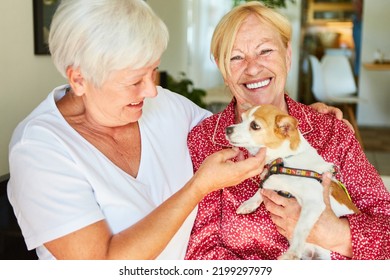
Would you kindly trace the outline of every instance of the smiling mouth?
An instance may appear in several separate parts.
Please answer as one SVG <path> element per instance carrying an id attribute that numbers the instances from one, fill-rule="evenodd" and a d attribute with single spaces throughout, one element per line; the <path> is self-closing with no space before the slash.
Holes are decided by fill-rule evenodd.
<path id="1" fill-rule="evenodd" d="M 245 86 L 249 89 L 256 89 L 261 88 L 266 86 L 270 83 L 271 79 L 268 79 L 260 82 L 252 83 L 245 84 Z"/>
<path id="2" fill-rule="evenodd" d="M 129 106 L 137 106 L 141 104 L 142 102 L 143 101 L 139 102 L 134 102 L 129 104 Z"/>

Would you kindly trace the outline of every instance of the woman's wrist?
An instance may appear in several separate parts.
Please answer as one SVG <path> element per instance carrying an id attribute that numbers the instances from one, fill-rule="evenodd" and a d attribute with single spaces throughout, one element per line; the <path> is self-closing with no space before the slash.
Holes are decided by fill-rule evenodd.
<path id="1" fill-rule="evenodd" d="M 350 258 L 352 257 L 352 245 L 350 227 L 348 219 L 345 217 L 341 217 L 343 218 L 339 218 L 339 222 L 338 224 L 339 229 L 335 235 L 335 239 L 336 241 L 331 249 L 333 251 Z"/>
<path id="2" fill-rule="evenodd" d="M 344 217 L 338 219 L 335 215 L 335 218 L 334 222 L 326 224 L 323 224 L 324 228 L 323 232 L 324 234 L 318 236 L 317 241 L 320 246 L 331 251 L 336 252 L 346 257 L 352 257 L 352 248 L 350 227 L 348 219 Z"/>
<path id="3" fill-rule="evenodd" d="M 198 177 L 196 173 L 195 174 L 186 184 L 183 189 L 187 192 L 187 195 L 191 196 L 191 198 L 195 201 L 200 202 L 208 193 L 208 191 L 204 188 L 205 184 L 201 182 L 204 182 L 199 178 Z"/>

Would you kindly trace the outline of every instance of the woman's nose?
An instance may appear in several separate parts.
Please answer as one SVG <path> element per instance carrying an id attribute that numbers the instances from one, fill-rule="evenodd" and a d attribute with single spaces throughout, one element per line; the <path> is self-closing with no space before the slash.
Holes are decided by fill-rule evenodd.
<path id="1" fill-rule="evenodd" d="M 148 80 L 144 81 L 144 86 L 142 90 L 142 93 L 144 97 L 148 97 L 151 98 L 157 96 L 157 89 L 156 84 L 154 80 L 155 79 L 146 79 Z"/>
<path id="2" fill-rule="evenodd" d="M 263 66 L 261 62 L 261 59 L 257 57 L 255 57 L 253 58 L 247 59 L 246 72 L 251 75 L 255 75 L 259 73 L 263 68 Z"/>

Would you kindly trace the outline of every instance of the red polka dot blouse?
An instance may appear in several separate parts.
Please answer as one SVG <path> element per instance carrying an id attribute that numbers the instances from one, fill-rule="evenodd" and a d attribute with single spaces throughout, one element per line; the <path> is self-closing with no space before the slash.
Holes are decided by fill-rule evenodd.
<path id="1" fill-rule="evenodd" d="M 296 102 L 286 95 L 285 97 L 290 114 L 299 120 L 299 129 L 308 141 L 326 161 L 334 163 L 339 171 L 336 177 L 344 183 L 347 188 L 352 199 L 362 213 L 348 216 L 352 239 L 353 259 L 390 259 L 390 195 L 377 172 L 367 159 L 363 151 L 351 130 L 342 122 L 330 115 L 320 114 L 307 106 Z M 263 204 L 253 214 L 245 215 L 236 214 L 236 210 L 242 202 L 252 197 L 257 190 L 259 181 L 251 178 L 236 186 L 213 192 L 207 196 L 200 202 L 197 216 L 191 235 L 187 252 L 186 259 L 276 259 L 287 250 L 289 245 L 287 240 L 278 232 Z M 230 145 L 225 138 L 225 127 L 234 123 L 234 99 L 223 112 L 210 117 L 193 129 L 188 138 L 188 142 L 195 172 L 207 156 Z M 337 253 L 331 252 L 332 259 L 345 259 L 347 258 Z"/>

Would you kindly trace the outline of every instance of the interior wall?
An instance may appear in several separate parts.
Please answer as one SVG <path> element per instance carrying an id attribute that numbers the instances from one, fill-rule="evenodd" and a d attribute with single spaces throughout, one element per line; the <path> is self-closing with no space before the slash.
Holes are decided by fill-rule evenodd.
<path id="1" fill-rule="evenodd" d="M 359 125 L 377 127 L 390 127 L 390 70 L 380 71 L 376 71 L 368 70 L 361 66 L 359 84 L 359 96 L 364 100 L 358 105 L 357 120 Z M 390 1 L 386 0 L 364 0 L 363 17 L 362 47 L 361 60 L 362 63 L 372 63 L 374 59 L 374 53 L 379 48 L 384 54 L 386 60 L 390 60 L 390 39 L 389 34 L 390 18 L 388 14 L 390 10 Z"/>
<path id="2" fill-rule="evenodd" d="M 176 75 L 180 72 L 187 72 L 188 58 L 188 54 L 186 45 L 187 43 L 187 13 L 188 7 L 187 0 L 171 0 L 167 1 L 155 0 L 147 0 L 147 2 L 161 19 L 162 19 L 167 26 L 170 36 L 168 47 L 162 57 L 159 69 L 167 71 L 173 75 Z"/>
<path id="3" fill-rule="evenodd" d="M 298 96 L 299 69 L 301 33 L 301 10 L 302 0 L 296 0 L 295 4 L 288 1 L 286 9 L 280 9 L 279 11 L 283 14 L 290 20 L 292 27 L 292 63 L 291 67 L 286 84 L 286 89 L 289 94 L 293 99 L 297 100 Z"/>
<path id="4" fill-rule="evenodd" d="M 8 144 L 12 133 L 17 124 L 43 99 L 44 99 L 52 88 L 65 82 L 52 64 L 50 56 L 42 55 L 38 56 L 34 54 L 33 29 L 33 18 L 32 1 L 0 0 L 0 10 L 2 14 L 0 18 L 0 32 L 1 36 L 0 53 L 0 176 L 9 172 L 8 161 Z"/>

